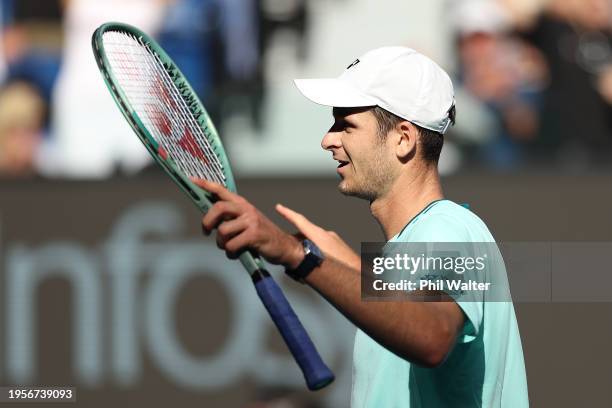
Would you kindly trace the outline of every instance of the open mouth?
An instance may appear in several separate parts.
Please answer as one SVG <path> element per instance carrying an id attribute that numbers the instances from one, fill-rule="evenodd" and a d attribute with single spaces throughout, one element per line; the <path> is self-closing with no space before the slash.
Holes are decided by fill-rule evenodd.
<path id="1" fill-rule="evenodd" d="M 349 164 L 350 163 L 346 161 L 336 160 L 340 163 L 339 164 L 337 168 L 341 168 Z"/>

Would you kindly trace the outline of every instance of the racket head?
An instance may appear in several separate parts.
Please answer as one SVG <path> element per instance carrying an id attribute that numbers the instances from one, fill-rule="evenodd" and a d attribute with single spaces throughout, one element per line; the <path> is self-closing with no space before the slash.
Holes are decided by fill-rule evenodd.
<path id="1" fill-rule="evenodd" d="M 181 71 L 156 41 L 140 30 L 127 24 L 111 22 L 100 26 L 92 35 L 92 46 L 96 61 L 106 85 L 118 107 L 134 131 L 155 160 L 175 182 L 203 211 L 209 208 L 212 197 L 190 181 L 191 177 L 202 178 L 222 184 L 230 191 L 237 191 L 229 161 L 218 133 L 202 103 Z"/>
<path id="2" fill-rule="evenodd" d="M 120 23 L 107 23 L 98 28 L 93 34 L 92 45 L 96 60 L 105 82 L 121 112 L 155 160 L 188 195 L 201 210 L 205 211 L 209 209 L 214 198 L 191 182 L 190 177 L 202 175 L 192 173 L 203 160 L 212 165 L 213 156 L 218 162 L 219 168 L 213 171 L 230 191 L 235 191 L 235 185 L 228 160 L 217 132 L 201 102 L 181 72 L 171 59 L 155 41 L 135 27 Z M 279 287 L 265 270 L 261 258 L 248 252 L 240 254 L 241 261 L 255 282 L 257 292 L 303 372 L 309 389 L 314 390 L 322 388 L 333 381 L 334 375 L 322 360 L 304 328 Z M 106 41 L 107 36 L 124 36 L 136 55 L 141 46 L 159 63 L 161 71 L 167 74 L 155 92 L 155 78 L 146 81 L 148 72 L 138 70 L 135 58 L 130 59 L 130 54 L 123 50 L 124 54 L 112 55 L 112 38 Z M 176 126 L 169 114 L 174 108 L 173 104 L 184 106 L 178 114 L 193 117 L 194 122 L 186 126 Z M 184 160 L 199 159 L 192 163 L 193 168 L 185 167 Z M 166 114 L 165 120 L 157 120 L 160 113 Z M 163 90 L 168 88 L 172 97 L 166 95 Z M 175 90 L 178 90 L 179 99 L 174 100 Z M 136 90 L 126 83 L 135 83 Z M 169 142 L 176 142 L 170 149 Z M 141 95 L 141 91 L 153 95 Z M 206 146 L 202 146 L 199 142 L 206 142 Z M 190 137 L 184 132 L 189 129 Z M 177 144 L 181 149 L 175 149 Z"/>

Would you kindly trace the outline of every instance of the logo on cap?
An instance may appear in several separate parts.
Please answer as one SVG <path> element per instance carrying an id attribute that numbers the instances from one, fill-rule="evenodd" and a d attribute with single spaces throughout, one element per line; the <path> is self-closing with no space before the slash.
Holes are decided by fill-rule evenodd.
<path id="1" fill-rule="evenodd" d="M 360 61 L 361 60 L 357 59 L 351 63 L 346 69 L 349 69 L 353 67 L 359 63 Z"/>

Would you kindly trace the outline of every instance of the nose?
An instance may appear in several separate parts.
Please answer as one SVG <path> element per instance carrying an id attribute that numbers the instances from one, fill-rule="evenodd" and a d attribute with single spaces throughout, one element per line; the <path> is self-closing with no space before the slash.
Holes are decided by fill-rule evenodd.
<path id="1" fill-rule="evenodd" d="M 336 148 L 340 148 L 342 146 L 340 132 L 334 131 L 332 127 L 326 134 L 325 134 L 321 142 L 321 147 L 325 150 L 332 150 Z"/>

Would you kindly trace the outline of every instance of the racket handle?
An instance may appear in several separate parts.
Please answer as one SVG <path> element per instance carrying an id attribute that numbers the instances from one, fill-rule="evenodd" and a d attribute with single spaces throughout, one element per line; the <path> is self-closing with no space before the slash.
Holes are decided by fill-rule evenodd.
<path id="1" fill-rule="evenodd" d="M 270 315 L 303 373 L 309 390 L 314 391 L 325 387 L 334 380 L 334 373 L 325 365 L 310 338 L 280 288 L 270 275 L 264 270 L 259 270 L 258 273 L 253 274 L 255 287 L 260 298 Z"/>

